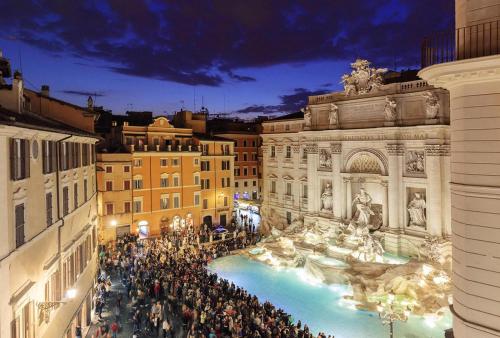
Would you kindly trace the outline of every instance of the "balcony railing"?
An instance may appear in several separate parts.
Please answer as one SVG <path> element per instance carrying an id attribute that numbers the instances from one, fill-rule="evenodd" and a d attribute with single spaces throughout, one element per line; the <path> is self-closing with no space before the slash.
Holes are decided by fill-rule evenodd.
<path id="1" fill-rule="evenodd" d="M 479 57 L 495 55 L 500 53 L 500 20 L 493 21 L 456 29 L 451 31 L 440 32 L 423 40 L 421 50 L 421 66 L 424 68 L 436 64 Z"/>

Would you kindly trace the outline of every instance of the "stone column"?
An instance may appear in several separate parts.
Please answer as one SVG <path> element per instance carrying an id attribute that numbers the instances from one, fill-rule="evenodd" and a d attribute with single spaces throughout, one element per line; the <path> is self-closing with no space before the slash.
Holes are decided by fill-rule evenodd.
<path id="1" fill-rule="evenodd" d="M 426 161 L 427 185 L 426 203 L 427 217 L 427 232 L 432 236 L 442 237 L 442 193 L 441 172 L 442 164 L 441 157 L 443 153 L 448 151 L 448 146 L 444 145 L 425 145 Z"/>
<path id="2" fill-rule="evenodd" d="M 380 183 L 381 184 L 383 188 L 383 192 L 382 219 L 382 224 L 385 228 L 388 224 L 388 183 L 384 181 Z"/>
<path id="3" fill-rule="evenodd" d="M 389 229 L 393 232 L 401 232 L 404 225 L 400 220 L 400 210 L 402 203 L 402 196 L 400 196 L 400 183 L 402 179 L 400 174 L 401 170 L 400 165 L 404 151 L 404 146 L 401 144 L 388 144 L 386 148 L 388 152 L 388 177 L 388 221 Z"/>
<path id="4" fill-rule="evenodd" d="M 453 334 L 457 338 L 481 337 L 500 337 L 500 178 L 500 55 L 495 55 L 440 64 L 428 67 L 419 72 L 419 76 L 435 86 L 447 88 L 450 92 L 451 172 L 451 211 L 453 271 Z M 474 11 L 474 22 L 482 20 L 481 13 L 496 13 L 490 9 L 499 8 L 500 0 L 492 0 L 483 9 Z M 470 6 L 479 5 L 481 2 L 467 1 Z"/>
<path id="5" fill-rule="evenodd" d="M 352 197 L 351 178 L 344 178 L 344 181 L 346 185 L 346 190 L 345 188 L 346 194 L 345 193 L 346 210 L 346 219 L 349 220 L 352 218 Z"/>
<path id="6" fill-rule="evenodd" d="M 333 182 L 334 203 L 333 210 L 335 218 L 342 218 L 342 189 L 343 185 L 342 178 L 340 174 L 342 162 L 341 161 L 341 153 L 342 145 L 339 143 L 331 143 L 332 162 Z"/>
<path id="7" fill-rule="evenodd" d="M 308 189 L 308 209 L 309 213 L 318 213 L 320 206 L 320 201 L 321 189 L 319 179 L 317 172 L 319 159 L 318 156 L 318 148 L 317 144 L 312 143 L 306 145 L 307 157 L 307 167 Z"/>

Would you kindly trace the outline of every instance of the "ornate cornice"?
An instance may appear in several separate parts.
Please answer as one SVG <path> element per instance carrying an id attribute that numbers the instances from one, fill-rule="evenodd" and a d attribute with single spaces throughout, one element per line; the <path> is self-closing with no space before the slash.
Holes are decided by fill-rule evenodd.
<path id="1" fill-rule="evenodd" d="M 450 152 L 450 145 L 442 145 L 437 144 L 433 145 L 425 145 L 425 150 L 426 156 L 449 156 Z"/>
<path id="2" fill-rule="evenodd" d="M 308 143 L 305 148 L 306 148 L 307 155 L 308 154 L 317 154 L 318 152 L 318 145 L 313 143 Z"/>
<path id="3" fill-rule="evenodd" d="M 403 144 L 387 144 L 386 147 L 386 149 L 389 155 L 392 156 L 402 156 L 404 153 L 405 148 Z"/>
<path id="4" fill-rule="evenodd" d="M 340 143 L 331 143 L 330 145 L 331 149 L 331 153 L 334 154 L 340 154 L 342 151 L 342 144 Z"/>
<path id="5" fill-rule="evenodd" d="M 299 143 L 296 143 L 292 144 L 292 149 L 294 153 L 299 153 L 300 151 L 300 145 Z"/>

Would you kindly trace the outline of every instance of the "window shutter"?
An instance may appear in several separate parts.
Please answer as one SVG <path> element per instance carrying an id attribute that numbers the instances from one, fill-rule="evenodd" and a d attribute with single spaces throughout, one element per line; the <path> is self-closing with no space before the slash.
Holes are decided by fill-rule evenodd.
<path id="1" fill-rule="evenodd" d="M 10 141 L 10 165 L 11 179 L 14 180 L 16 179 L 16 159 L 15 148 L 16 144 L 15 139 L 10 138 L 12 139 L 8 140 Z"/>
<path id="2" fill-rule="evenodd" d="M 30 141 L 28 140 L 23 140 L 24 146 L 24 162 L 25 174 L 22 178 L 26 178 L 30 177 Z"/>

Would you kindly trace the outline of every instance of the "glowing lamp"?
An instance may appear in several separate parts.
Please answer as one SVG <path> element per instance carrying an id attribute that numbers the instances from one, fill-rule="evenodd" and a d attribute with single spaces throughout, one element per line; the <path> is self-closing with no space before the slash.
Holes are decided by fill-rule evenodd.
<path id="1" fill-rule="evenodd" d="M 111 226 L 116 226 L 117 225 L 117 221 L 115 220 L 113 220 L 110 222 Z"/>
<path id="2" fill-rule="evenodd" d="M 72 288 L 70 289 L 68 289 L 66 293 L 66 297 L 69 299 L 74 299 L 76 297 L 77 291 L 76 289 Z"/>

